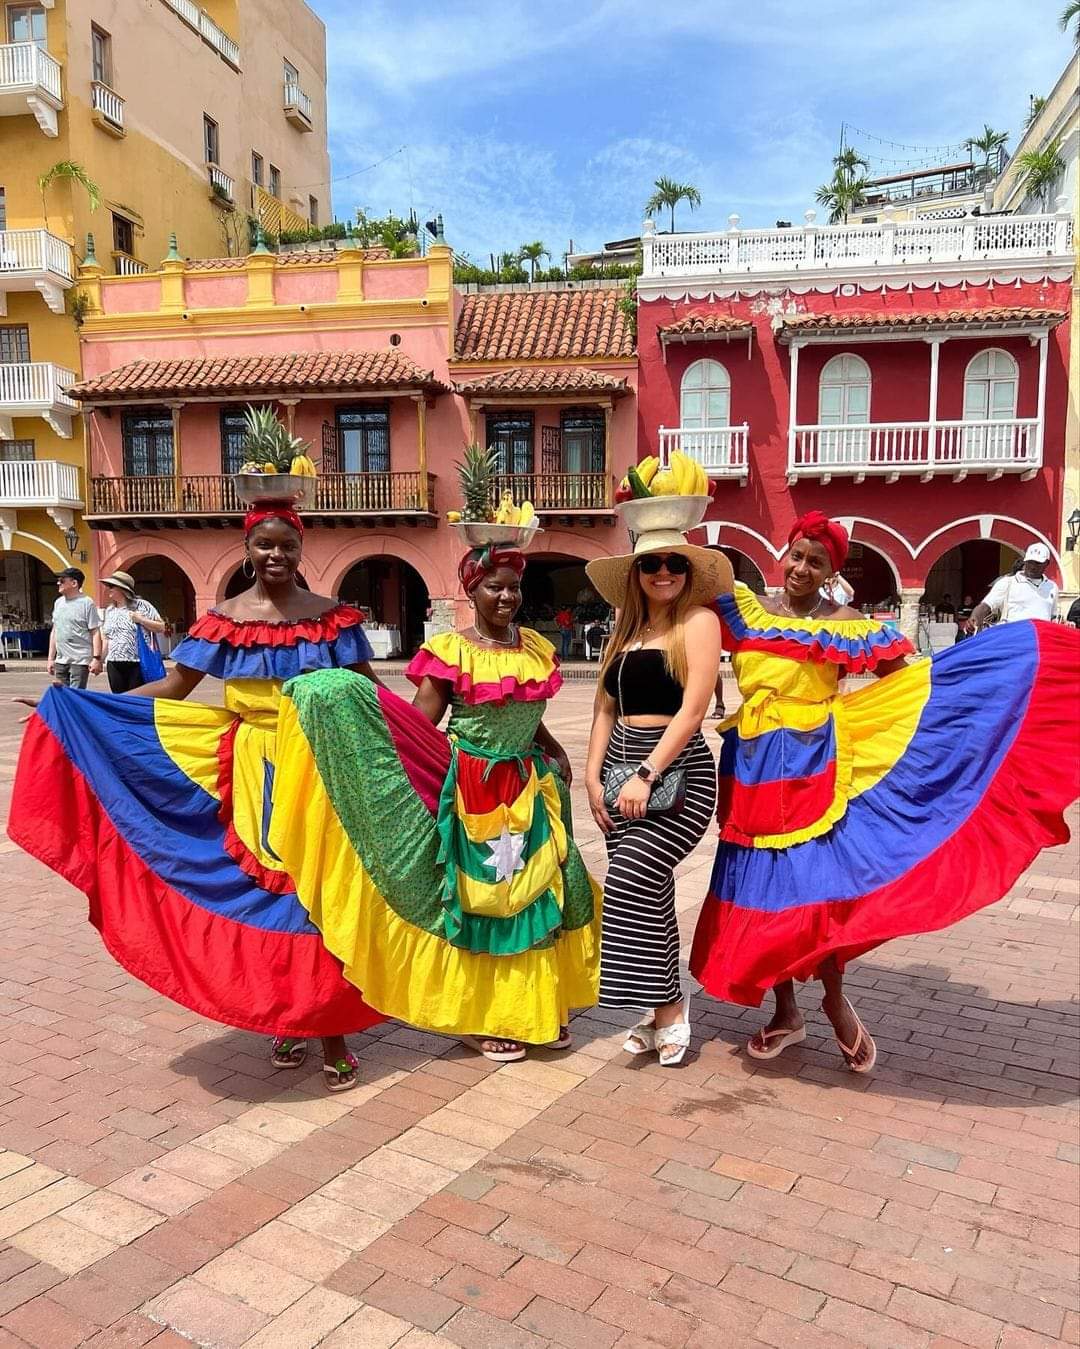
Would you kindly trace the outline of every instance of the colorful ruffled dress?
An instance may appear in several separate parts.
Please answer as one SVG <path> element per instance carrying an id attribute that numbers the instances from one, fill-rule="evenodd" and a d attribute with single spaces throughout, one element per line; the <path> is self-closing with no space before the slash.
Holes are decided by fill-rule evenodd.
<path id="1" fill-rule="evenodd" d="M 844 673 L 865 673 L 912 650 L 901 634 L 874 621 L 784 618 L 768 612 L 745 586 L 716 602 L 744 704 L 721 725 L 718 809 L 720 844 L 693 945 L 690 970 L 713 996 L 755 1007 L 778 981 L 810 978 L 829 954 L 842 964 L 893 937 L 940 929 L 1002 897 L 1042 848 L 1069 839 L 1062 812 L 1080 793 L 1080 731 L 1076 715 L 1080 633 L 1061 624 L 1009 623 L 841 696 L 837 688 Z"/>
<path id="2" fill-rule="evenodd" d="M 11 838 L 87 895 L 90 918 L 119 964 L 154 989 L 207 1017 L 251 1031 L 299 1036 L 337 1035 L 381 1021 L 347 980 L 298 901 L 292 881 L 268 841 L 275 777 L 276 730 L 282 683 L 305 672 L 363 662 L 371 655 L 358 610 L 340 604 L 313 621 L 272 623 L 239 622 L 213 611 L 198 620 L 172 654 L 177 664 L 224 680 L 224 706 L 50 688 L 27 728 L 16 777 L 9 827 Z"/>
<path id="3" fill-rule="evenodd" d="M 562 684 L 552 646 L 537 633 L 523 628 L 517 649 L 486 649 L 456 633 L 440 634 L 423 645 L 406 672 L 417 685 L 428 675 L 451 686 L 451 713 L 446 734 L 406 701 L 351 674 L 330 670 L 286 685 L 279 727 L 278 776 L 271 844 L 297 882 L 299 899 L 367 1002 L 386 1015 L 438 1033 L 503 1037 L 532 1043 L 553 1042 L 572 1008 L 592 1006 L 597 996 L 600 896 L 572 839 L 569 791 L 533 741 L 547 703 Z"/>

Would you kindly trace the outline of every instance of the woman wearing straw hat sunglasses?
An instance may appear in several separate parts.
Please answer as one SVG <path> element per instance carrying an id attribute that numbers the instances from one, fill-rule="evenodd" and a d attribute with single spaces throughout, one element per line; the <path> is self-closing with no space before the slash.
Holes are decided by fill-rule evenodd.
<path id="1" fill-rule="evenodd" d="M 714 812 L 716 796 L 715 764 L 700 730 L 714 691 L 720 656 L 720 632 L 716 614 L 706 606 L 732 585 L 731 566 L 720 552 L 689 545 L 680 532 L 664 529 L 640 533 L 633 554 L 590 562 L 586 572 L 597 589 L 619 612 L 600 675 L 586 769 L 586 783 L 592 814 L 605 835 L 609 863 L 603 902 L 599 1005 L 650 1010 L 652 1014 L 630 1032 L 624 1048 L 635 1055 L 655 1051 L 665 1067 L 680 1063 L 690 1042 L 689 1006 L 681 991 L 673 869 L 701 840 Z"/>

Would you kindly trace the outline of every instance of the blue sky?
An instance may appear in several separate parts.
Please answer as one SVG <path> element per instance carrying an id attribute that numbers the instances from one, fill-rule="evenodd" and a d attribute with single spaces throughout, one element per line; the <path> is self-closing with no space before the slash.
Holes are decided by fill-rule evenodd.
<path id="1" fill-rule="evenodd" d="M 800 220 L 829 171 L 842 120 L 893 141 L 933 147 L 960 141 L 987 123 L 1019 135 L 1031 93 L 1048 93 L 1065 67 L 1072 45 L 1056 26 L 1063 0 L 595 0 L 460 0 L 451 4 L 406 4 L 372 0 L 308 0 L 327 24 L 334 208 L 341 219 L 360 206 L 374 213 L 416 211 L 422 220 L 441 209 L 449 243 L 477 259 L 540 238 L 559 260 L 571 239 L 578 251 L 637 231 L 653 179 L 661 173 L 698 186 L 704 203 L 693 216 L 681 207 L 678 227 L 722 228 L 735 211 L 744 225 L 771 226 L 777 218 Z M 882 157 L 908 161 L 913 155 L 852 135 L 853 143 Z"/>

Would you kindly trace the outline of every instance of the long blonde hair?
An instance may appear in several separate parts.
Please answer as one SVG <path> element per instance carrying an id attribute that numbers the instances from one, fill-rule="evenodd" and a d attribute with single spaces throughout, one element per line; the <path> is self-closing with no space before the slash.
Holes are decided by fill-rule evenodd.
<path id="1" fill-rule="evenodd" d="M 607 646 L 598 677 L 601 687 L 606 673 L 616 657 L 643 637 L 648 621 L 648 612 L 636 567 L 631 565 L 623 606 L 618 611 L 614 630 Z M 682 687 L 686 687 L 688 675 L 685 635 L 685 623 L 687 614 L 692 607 L 691 594 L 692 572 L 687 572 L 685 585 L 671 607 L 671 623 L 669 639 L 663 650 L 665 667 L 670 676 Z"/>

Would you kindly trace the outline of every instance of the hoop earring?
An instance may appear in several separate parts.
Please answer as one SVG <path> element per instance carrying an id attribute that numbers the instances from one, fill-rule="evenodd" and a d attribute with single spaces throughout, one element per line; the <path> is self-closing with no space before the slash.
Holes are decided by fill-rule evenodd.
<path id="1" fill-rule="evenodd" d="M 241 568 L 242 574 L 248 579 L 255 579 L 255 570 L 250 558 L 246 556 Z"/>

